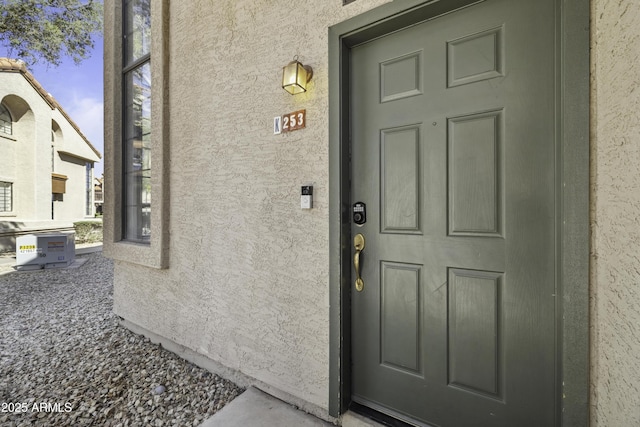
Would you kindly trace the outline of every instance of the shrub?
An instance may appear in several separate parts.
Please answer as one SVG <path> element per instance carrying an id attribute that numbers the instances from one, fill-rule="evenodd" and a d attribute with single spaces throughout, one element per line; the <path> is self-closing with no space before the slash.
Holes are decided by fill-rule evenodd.
<path id="1" fill-rule="evenodd" d="M 98 221 L 80 221 L 74 223 L 75 233 L 75 243 L 92 243 L 101 242 L 103 238 L 103 231 L 102 222 Z"/>

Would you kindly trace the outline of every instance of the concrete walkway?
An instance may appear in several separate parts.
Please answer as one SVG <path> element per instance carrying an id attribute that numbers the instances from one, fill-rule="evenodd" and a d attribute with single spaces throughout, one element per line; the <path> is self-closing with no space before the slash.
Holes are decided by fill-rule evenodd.
<path id="1" fill-rule="evenodd" d="M 275 426 L 282 427 L 324 427 L 332 425 L 313 416 L 297 410 L 290 405 L 255 388 L 251 387 L 202 424 L 200 427 L 271 427 Z"/>
<path id="2" fill-rule="evenodd" d="M 334 425 L 296 409 L 292 406 L 254 387 L 250 387 L 242 394 L 236 398 L 213 416 L 200 425 L 200 427 L 321 427 L 333 426 Z M 348 412 L 340 419 L 342 427 L 383 427 L 382 425 L 352 412 Z"/>

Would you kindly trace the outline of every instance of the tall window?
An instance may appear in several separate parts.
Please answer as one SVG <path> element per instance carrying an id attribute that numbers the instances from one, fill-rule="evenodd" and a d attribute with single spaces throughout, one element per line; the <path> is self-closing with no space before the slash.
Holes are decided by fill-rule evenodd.
<path id="1" fill-rule="evenodd" d="M 4 182 L 0 181 L 0 212 L 12 212 L 12 183 L 8 182 Z"/>
<path id="2" fill-rule="evenodd" d="M 151 117 L 151 74 L 150 59 L 151 29 L 150 0 L 123 0 L 123 47 L 124 57 L 123 80 L 124 84 L 123 99 L 123 184 L 123 240 L 150 243 L 151 227 L 150 221 L 151 207 Z"/>
<path id="3" fill-rule="evenodd" d="M 55 134 L 52 130 L 51 132 L 51 168 L 52 172 L 55 172 Z"/>
<path id="4" fill-rule="evenodd" d="M 10 135 L 12 135 L 12 119 L 10 114 L 7 108 L 2 104 L 0 104 L 0 132 Z"/>
<path id="5" fill-rule="evenodd" d="M 86 186 L 86 215 L 89 216 L 93 214 L 92 207 L 92 178 L 93 164 L 90 162 L 86 162 L 85 167 L 86 171 L 85 176 Z"/>

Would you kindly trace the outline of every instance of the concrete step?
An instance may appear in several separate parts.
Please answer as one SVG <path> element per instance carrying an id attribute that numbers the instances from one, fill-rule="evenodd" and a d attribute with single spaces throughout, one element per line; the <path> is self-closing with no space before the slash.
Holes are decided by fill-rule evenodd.
<path id="1" fill-rule="evenodd" d="M 290 405 L 255 388 L 251 387 L 210 418 L 200 425 L 200 427 L 289 427 L 326 427 L 333 425 L 299 410 Z"/>

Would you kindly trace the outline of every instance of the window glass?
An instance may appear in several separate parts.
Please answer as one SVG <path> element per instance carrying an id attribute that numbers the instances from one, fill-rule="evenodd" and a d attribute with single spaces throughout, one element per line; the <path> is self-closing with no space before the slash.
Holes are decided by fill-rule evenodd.
<path id="1" fill-rule="evenodd" d="M 0 132 L 10 135 L 12 135 L 12 119 L 10 114 L 7 108 L 2 104 L 0 104 Z"/>
<path id="2" fill-rule="evenodd" d="M 124 196 L 124 239 L 145 242 L 150 239 L 151 180 L 151 70 L 150 63 L 147 62 L 125 73 L 124 79 L 125 83 L 124 104 L 124 183 L 125 187 Z"/>
<path id="3" fill-rule="evenodd" d="M 85 176 L 86 184 L 86 215 L 91 217 L 92 213 L 92 176 L 93 164 L 90 162 L 86 162 L 86 178 Z"/>
<path id="4" fill-rule="evenodd" d="M 146 55 L 150 54 L 151 32 L 150 0 L 124 0 L 124 59 L 125 67 L 144 57 Z"/>
<path id="5" fill-rule="evenodd" d="M 0 212 L 12 212 L 12 183 L 8 182 L 4 182 L 0 181 Z"/>
<path id="6" fill-rule="evenodd" d="M 51 168 L 52 172 L 55 172 L 55 134 L 52 130 L 51 135 Z"/>

